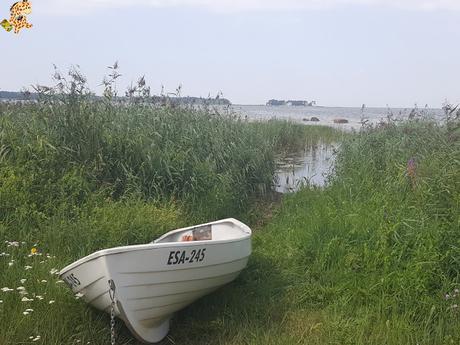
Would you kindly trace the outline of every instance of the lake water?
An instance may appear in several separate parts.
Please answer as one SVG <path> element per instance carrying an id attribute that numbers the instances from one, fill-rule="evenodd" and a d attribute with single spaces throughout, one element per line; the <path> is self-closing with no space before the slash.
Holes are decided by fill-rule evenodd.
<path id="1" fill-rule="evenodd" d="M 347 130 L 358 130 L 361 126 L 362 117 L 367 118 L 369 122 L 375 124 L 386 118 L 391 113 L 397 119 L 407 119 L 412 110 L 408 108 L 369 108 L 309 107 L 275 106 L 251 105 L 234 105 L 231 110 L 251 120 L 287 119 L 308 125 L 324 125 Z M 339 149 L 339 145 L 326 145 L 320 144 L 299 152 L 277 157 L 277 172 L 276 191 L 283 193 L 295 192 L 304 184 L 319 186 L 324 186 L 333 166 L 334 160 L 334 153 Z M 425 108 L 417 110 L 418 114 L 440 121 L 445 117 L 442 109 L 430 109 Z M 347 124 L 335 124 L 333 120 L 339 118 L 348 120 Z M 306 121 L 312 117 L 318 118 L 319 122 Z"/>
<path id="2" fill-rule="evenodd" d="M 276 173 L 277 179 L 276 184 L 276 191 L 283 193 L 296 192 L 302 185 L 307 185 L 324 186 L 328 175 L 330 174 L 333 166 L 335 154 L 339 146 L 338 144 L 327 145 L 323 144 L 318 144 L 302 151 L 285 155 L 279 155 L 277 158 L 277 169 Z"/>
<path id="3" fill-rule="evenodd" d="M 306 107 L 284 106 L 245 105 L 244 105 L 233 105 L 231 109 L 235 112 L 253 120 L 266 120 L 274 118 L 283 119 L 288 119 L 300 123 L 312 125 L 325 125 L 348 130 L 355 129 L 359 129 L 362 116 L 366 118 L 372 123 L 377 123 L 386 118 L 389 113 L 393 113 L 394 117 L 404 119 L 408 117 L 412 110 L 411 108 L 365 108 L 339 107 Z M 416 110 L 424 116 L 438 120 L 442 120 L 444 117 L 443 109 L 435 109 L 423 108 Z M 350 121 L 346 124 L 334 124 L 334 119 L 339 118 Z M 303 121 L 313 117 L 319 118 L 319 122 Z"/>

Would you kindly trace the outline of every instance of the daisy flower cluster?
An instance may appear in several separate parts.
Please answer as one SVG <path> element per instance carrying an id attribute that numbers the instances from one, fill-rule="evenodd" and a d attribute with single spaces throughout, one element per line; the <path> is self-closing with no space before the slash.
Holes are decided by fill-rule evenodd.
<path id="1" fill-rule="evenodd" d="M 0 277 L 0 314 L 6 314 L 15 312 L 19 310 L 20 316 L 26 320 L 32 317 L 35 312 L 39 310 L 41 311 L 45 308 L 53 308 L 57 298 L 50 297 L 50 284 L 61 284 L 64 282 L 57 278 L 59 271 L 54 267 L 53 263 L 55 256 L 41 251 L 38 242 L 29 247 L 26 242 L 12 241 L 4 241 L 3 252 L 0 252 L 0 269 L 5 272 Z M 37 334 L 29 336 L 26 342 L 42 342 L 42 337 Z M 12 315 L 4 315 L 2 316 L 12 317 Z"/>

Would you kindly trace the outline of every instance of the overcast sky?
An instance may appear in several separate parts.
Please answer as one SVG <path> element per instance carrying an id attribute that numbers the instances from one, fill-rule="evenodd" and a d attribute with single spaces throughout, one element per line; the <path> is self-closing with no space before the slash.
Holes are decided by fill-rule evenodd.
<path id="1" fill-rule="evenodd" d="M 27 18 L 35 26 L 16 35 L 0 28 L 0 90 L 16 90 L 35 83 L 49 84 L 53 63 L 63 70 L 76 63 L 88 77 L 91 87 L 100 93 L 100 84 L 107 67 L 118 59 L 122 75 L 119 87 L 123 88 L 143 74 L 155 93 L 159 93 L 162 85 L 172 92 L 179 84 L 183 84 L 183 95 L 206 96 L 220 91 L 234 103 L 251 104 L 265 103 L 269 98 L 317 100 L 320 105 L 343 106 L 380 106 L 409 107 L 415 104 L 440 107 L 445 100 L 460 103 L 460 0 L 170 0 L 32 0 L 33 12 Z M 9 7 L 14 1 L 0 0 L 0 20 L 9 17 Z"/>

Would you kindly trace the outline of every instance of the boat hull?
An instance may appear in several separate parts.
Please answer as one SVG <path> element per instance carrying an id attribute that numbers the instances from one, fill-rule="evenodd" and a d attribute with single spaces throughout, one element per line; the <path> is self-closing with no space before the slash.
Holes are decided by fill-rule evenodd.
<path id="1" fill-rule="evenodd" d="M 109 280 L 113 280 L 115 287 L 115 315 L 119 317 L 139 340 L 148 343 L 160 342 L 169 331 L 169 321 L 174 313 L 198 299 L 235 279 L 246 266 L 251 252 L 250 229 L 248 236 L 233 238 L 229 240 L 213 241 L 151 243 L 146 245 L 122 247 L 102 251 L 80 260 L 62 270 L 60 274 L 62 279 L 68 283 L 74 292 L 80 294 L 85 301 L 99 310 L 110 312 L 112 301 L 109 294 Z"/>

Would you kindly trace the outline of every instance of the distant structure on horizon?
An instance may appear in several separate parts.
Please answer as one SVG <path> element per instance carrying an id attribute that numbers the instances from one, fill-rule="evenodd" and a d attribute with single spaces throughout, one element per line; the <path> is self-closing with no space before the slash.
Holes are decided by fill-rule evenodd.
<path id="1" fill-rule="evenodd" d="M 303 100 L 287 100 L 289 101 L 272 99 L 265 104 L 268 106 L 316 106 L 316 101 L 312 101 L 310 102 Z"/>

